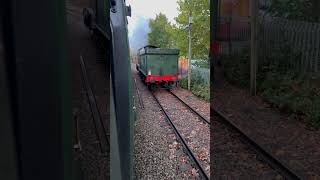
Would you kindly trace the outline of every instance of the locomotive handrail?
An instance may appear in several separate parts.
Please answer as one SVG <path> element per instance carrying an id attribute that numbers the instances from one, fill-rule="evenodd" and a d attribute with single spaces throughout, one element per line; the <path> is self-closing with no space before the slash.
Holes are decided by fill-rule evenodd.
<path id="1" fill-rule="evenodd" d="M 138 54 L 137 52 L 138 56 L 140 54 L 140 50 L 143 49 L 145 49 L 147 47 L 155 48 L 159 48 L 159 47 L 152 45 L 147 45 L 138 49 Z"/>
<path id="2" fill-rule="evenodd" d="M 152 45 L 147 45 L 142 48 L 144 48 L 148 47 L 155 48 L 159 48 L 159 47 Z"/>
<path id="3" fill-rule="evenodd" d="M 146 47 L 159 48 L 159 47 L 151 45 L 146 45 L 146 46 L 139 48 L 138 51 L 140 51 L 142 49 L 146 48 Z"/>

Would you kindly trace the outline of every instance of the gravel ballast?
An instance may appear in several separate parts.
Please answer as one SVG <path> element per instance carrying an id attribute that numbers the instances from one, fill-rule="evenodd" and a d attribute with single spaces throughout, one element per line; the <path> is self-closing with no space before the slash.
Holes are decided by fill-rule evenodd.
<path id="1" fill-rule="evenodd" d="M 136 179 L 199 179 L 197 171 L 190 162 L 189 158 L 183 149 L 183 147 L 177 139 L 176 136 L 168 123 L 163 113 L 152 96 L 151 92 L 147 88 L 140 79 L 134 65 L 132 65 L 132 74 L 140 91 L 144 105 L 144 110 L 140 107 L 137 95 L 138 93 L 134 93 L 136 116 L 134 136 L 134 173 Z"/>

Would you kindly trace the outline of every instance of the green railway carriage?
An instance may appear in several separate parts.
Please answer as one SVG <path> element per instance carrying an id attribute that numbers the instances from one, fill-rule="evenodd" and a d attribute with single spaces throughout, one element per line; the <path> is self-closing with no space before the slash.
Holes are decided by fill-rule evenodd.
<path id="1" fill-rule="evenodd" d="M 170 87 L 178 81 L 178 65 L 179 49 L 159 48 L 155 46 L 148 45 L 138 50 L 138 64 L 135 66 L 146 84 L 151 86 L 157 84 L 161 84 Z"/>

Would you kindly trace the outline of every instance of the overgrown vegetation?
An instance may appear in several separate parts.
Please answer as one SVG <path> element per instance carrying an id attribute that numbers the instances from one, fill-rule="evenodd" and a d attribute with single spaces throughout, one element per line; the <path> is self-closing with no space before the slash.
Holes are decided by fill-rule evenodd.
<path id="1" fill-rule="evenodd" d="M 247 49 L 242 52 L 242 53 L 238 55 L 224 56 L 219 57 L 219 61 L 222 62 L 222 65 L 225 71 L 225 76 L 227 80 L 233 84 L 243 88 L 244 87 L 249 87 L 250 71 L 249 51 Z"/>
<path id="2" fill-rule="evenodd" d="M 210 99 L 210 88 L 209 84 L 205 83 L 205 80 L 198 74 L 192 71 L 191 74 L 191 89 L 192 93 L 198 97 L 199 97 L 207 101 L 211 100 Z M 183 89 L 188 89 L 188 80 L 186 76 L 185 78 L 181 79 L 179 83 L 180 87 L 185 88 Z"/>
<path id="3" fill-rule="evenodd" d="M 293 20 L 297 20 L 315 22 L 320 22 L 320 11 L 319 13 L 320 4 L 319 0 L 272 0 L 270 8 L 268 8 L 268 12 L 275 16 L 280 17 L 282 17 Z"/>
<path id="4" fill-rule="evenodd" d="M 203 59 L 198 59 L 200 60 L 193 60 L 191 61 L 193 66 L 195 66 L 201 68 L 211 68 L 209 66 L 209 62 L 208 61 Z"/>
<path id="5" fill-rule="evenodd" d="M 260 83 L 259 90 L 264 98 L 270 103 L 282 111 L 289 113 L 294 113 L 292 117 L 299 117 L 297 116 L 305 117 L 308 123 L 312 126 L 318 128 L 320 127 L 320 88 L 315 85 L 320 83 L 320 77 L 310 73 L 301 75 L 299 73 L 290 71 L 285 73 L 278 73 L 273 71 L 266 74 L 265 80 Z"/>
<path id="6" fill-rule="evenodd" d="M 209 46 L 210 40 L 210 8 L 208 0 L 178 0 L 178 15 L 175 19 L 176 24 L 173 27 L 173 37 L 176 43 L 176 47 L 177 47 L 181 50 L 180 55 L 184 56 L 188 56 L 188 31 L 187 27 L 189 22 L 189 10 L 191 10 L 193 19 L 192 30 L 192 59 L 208 59 Z"/>
<path id="7" fill-rule="evenodd" d="M 294 61 L 296 57 L 298 59 L 299 55 L 296 55 L 285 47 L 278 50 L 274 50 L 272 54 L 268 55 L 264 63 L 260 63 L 257 74 L 257 87 L 259 95 L 273 106 L 280 109 L 282 112 L 291 113 L 291 118 L 304 119 L 310 127 L 320 129 L 320 75 L 313 73 L 303 73 L 292 68 L 288 67 L 289 61 Z M 240 55 L 227 57 L 221 57 L 221 61 L 224 68 L 226 78 L 230 83 L 243 88 L 249 88 L 250 72 L 250 59 L 248 50 L 244 50 Z"/>

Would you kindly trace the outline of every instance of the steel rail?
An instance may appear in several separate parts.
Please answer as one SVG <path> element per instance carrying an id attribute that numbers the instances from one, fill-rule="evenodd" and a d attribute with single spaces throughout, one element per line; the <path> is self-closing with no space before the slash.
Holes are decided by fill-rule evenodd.
<path id="1" fill-rule="evenodd" d="M 167 120 L 173 129 L 176 135 L 180 140 L 181 141 L 184 148 L 187 152 L 190 158 L 194 163 L 199 170 L 200 172 L 200 174 L 203 178 L 208 180 L 209 178 L 207 174 L 205 173 L 204 169 L 201 165 L 199 161 L 198 161 L 196 157 L 188 146 L 186 141 L 179 132 L 175 125 L 173 123 L 171 119 L 164 108 L 163 107 L 159 101 L 154 93 L 155 92 L 151 92 L 152 95 L 163 112 L 166 117 Z"/>
<path id="2" fill-rule="evenodd" d="M 86 91 L 87 96 L 89 101 L 90 107 L 92 114 L 92 119 L 93 117 L 96 133 L 96 134 L 99 140 L 100 150 L 101 148 L 101 153 L 104 154 L 108 153 L 108 147 L 110 144 L 108 139 L 108 135 L 105 128 L 101 118 L 100 113 L 97 106 L 96 100 L 91 87 L 89 83 L 89 79 L 88 79 L 86 67 L 82 56 L 80 56 L 80 60 L 82 79 L 83 77 L 84 84 Z"/>
<path id="3" fill-rule="evenodd" d="M 183 104 L 190 110 L 199 117 L 201 118 L 201 120 L 208 124 L 210 124 L 210 121 L 208 120 L 200 114 L 185 102 L 175 94 L 171 91 L 170 90 L 166 90 L 177 99 Z"/>
<path id="4" fill-rule="evenodd" d="M 259 156 L 260 157 L 274 169 L 278 172 L 284 177 L 289 180 L 297 180 L 302 179 L 285 165 L 272 156 L 271 154 L 266 151 L 259 145 L 253 140 L 243 132 L 234 124 L 230 121 L 228 117 L 226 117 L 220 110 L 211 107 L 211 109 L 215 115 L 217 115 L 221 120 L 219 122 L 223 123 L 229 127 L 233 130 L 240 134 L 240 138 L 245 141 L 252 150 L 256 152 Z"/>
<path id="5" fill-rule="evenodd" d="M 80 151 L 82 150 L 81 143 L 80 139 L 79 126 L 78 116 L 76 115 L 75 114 L 74 120 L 74 124 L 75 132 L 74 136 L 75 140 L 74 139 L 75 143 L 73 146 L 74 149 L 79 149 Z"/>

